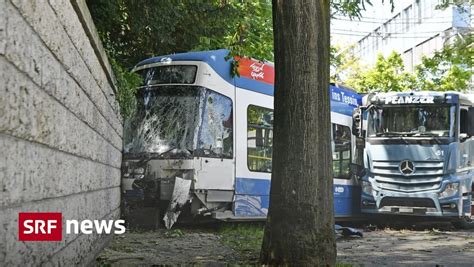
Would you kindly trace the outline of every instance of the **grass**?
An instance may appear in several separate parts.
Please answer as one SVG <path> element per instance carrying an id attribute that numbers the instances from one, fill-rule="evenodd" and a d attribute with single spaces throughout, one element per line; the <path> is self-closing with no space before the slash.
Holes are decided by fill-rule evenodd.
<path id="1" fill-rule="evenodd" d="M 164 234 L 167 238 L 175 238 L 184 236 L 185 234 L 182 230 L 178 229 L 171 229 L 167 230 Z"/>
<path id="2" fill-rule="evenodd" d="M 236 223 L 232 224 L 225 224 L 219 227 L 218 233 L 221 237 L 221 242 L 225 245 L 229 246 L 237 252 L 238 252 L 242 261 L 237 264 L 242 265 L 258 265 L 258 263 L 264 232 L 264 224 L 246 223 Z M 336 263 L 336 267 L 350 267 L 354 265 L 349 263 L 339 262 Z"/>
<path id="3" fill-rule="evenodd" d="M 264 224 L 246 223 L 237 223 L 235 224 L 226 224 L 220 227 L 219 232 L 221 236 L 221 242 L 225 245 L 229 246 L 233 249 L 238 253 L 239 253 L 244 263 L 249 264 L 257 264 L 259 258 L 264 232 Z"/>

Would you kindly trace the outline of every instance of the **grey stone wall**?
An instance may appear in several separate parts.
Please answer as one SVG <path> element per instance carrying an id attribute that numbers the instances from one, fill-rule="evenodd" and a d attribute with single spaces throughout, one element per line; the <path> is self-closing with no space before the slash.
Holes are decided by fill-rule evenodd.
<path id="1" fill-rule="evenodd" d="M 88 264 L 108 241 L 112 235 L 66 235 L 63 225 L 63 240 L 59 242 L 18 242 L 18 212 L 63 212 L 63 219 L 117 219 L 119 215 L 120 195 L 120 174 L 122 139 L 122 122 L 115 99 L 114 79 L 86 6 L 83 0 L 0 0 L 0 266 L 11 265 L 57 265 Z"/>

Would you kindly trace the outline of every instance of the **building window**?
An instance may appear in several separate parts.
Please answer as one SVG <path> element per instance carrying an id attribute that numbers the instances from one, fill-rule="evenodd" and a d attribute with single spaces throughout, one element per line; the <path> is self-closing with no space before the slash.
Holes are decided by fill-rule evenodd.
<path id="1" fill-rule="evenodd" d="M 253 105 L 249 105 L 247 112 L 247 127 L 247 161 L 249 170 L 257 172 L 266 172 L 270 173 L 272 170 L 272 158 L 273 136 L 273 110 Z"/>
<path id="2" fill-rule="evenodd" d="M 402 20 L 400 12 L 394 19 L 395 26 L 394 33 L 397 33 L 402 31 L 403 27 L 402 28 L 403 24 L 402 26 L 403 21 Z"/>
<path id="3" fill-rule="evenodd" d="M 422 10 L 423 8 L 423 17 L 426 18 L 430 18 L 432 15 L 432 9 L 435 7 L 433 7 L 431 2 L 427 2 L 423 5 Z"/>
<path id="4" fill-rule="evenodd" d="M 334 178 L 350 179 L 351 148 L 351 132 L 349 127 L 337 124 L 332 124 L 332 144 L 333 166 L 333 174 Z"/>
<path id="5" fill-rule="evenodd" d="M 415 13 L 416 19 L 416 23 L 421 23 L 422 19 L 422 8 L 420 0 L 416 0 L 415 7 Z"/>
<path id="6" fill-rule="evenodd" d="M 409 71 L 413 71 L 413 53 L 412 49 L 409 49 L 402 54 L 402 58 L 405 66 L 405 70 Z"/>
<path id="7" fill-rule="evenodd" d="M 405 31 L 409 31 L 410 27 L 410 20 L 409 11 L 410 10 L 406 9 L 404 11 L 404 19 L 405 17 L 404 24 L 405 28 L 404 29 Z"/>

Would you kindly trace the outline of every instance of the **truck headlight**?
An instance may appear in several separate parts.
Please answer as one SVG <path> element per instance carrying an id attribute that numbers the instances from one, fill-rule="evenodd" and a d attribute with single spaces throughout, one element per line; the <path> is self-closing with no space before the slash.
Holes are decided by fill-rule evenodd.
<path id="1" fill-rule="evenodd" d="M 451 197 L 457 194 L 458 192 L 459 187 L 459 183 L 450 183 L 448 184 L 447 184 L 443 192 L 441 192 L 437 195 L 439 195 L 439 198 L 446 198 Z"/>
<path id="2" fill-rule="evenodd" d="M 371 183 L 367 181 L 362 181 L 362 191 L 367 194 L 372 195 L 373 195 L 373 189 Z"/>

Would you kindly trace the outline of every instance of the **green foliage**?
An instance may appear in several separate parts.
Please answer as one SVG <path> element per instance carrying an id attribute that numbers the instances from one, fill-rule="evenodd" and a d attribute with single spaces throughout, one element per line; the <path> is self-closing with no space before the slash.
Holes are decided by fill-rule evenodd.
<path id="1" fill-rule="evenodd" d="M 134 96 L 136 87 L 140 82 L 138 77 L 126 71 L 143 59 L 155 56 L 190 51 L 226 48 L 230 50 L 229 58 L 239 54 L 273 62 L 273 40 L 272 9 L 270 0 L 251 1 L 225 0 L 198 1 L 190 0 L 180 1 L 114 0 L 86 0 L 103 43 L 107 51 L 118 82 L 119 91 L 117 96 L 123 117 L 128 117 L 135 105 Z M 386 58 L 380 56 L 375 67 L 364 72 L 357 59 L 350 53 L 350 49 L 331 47 L 331 81 L 346 84 L 364 92 L 376 90 L 385 91 L 397 91 L 413 89 L 430 90 L 466 90 L 472 67 L 472 46 L 467 49 L 467 44 L 472 43 L 472 36 L 468 36 L 464 42 L 457 41 L 455 46 L 451 46 L 429 58 L 424 58 L 422 64 L 416 67 L 416 77 L 404 71 L 400 55 L 393 54 Z M 330 2 L 332 13 L 358 18 L 367 5 L 372 5 L 370 0 L 356 1 L 342 0 Z M 237 75 L 238 61 L 233 67 L 233 74 Z M 394 8 L 394 1 L 390 0 L 391 7 Z M 460 44 L 464 44 L 464 48 L 460 50 Z M 446 0 L 443 7 L 449 4 Z"/>
<path id="2" fill-rule="evenodd" d="M 270 0 L 249 1 L 233 0 L 216 0 L 204 1 L 186 0 L 182 1 L 164 0 L 160 1 L 138 0 L 86 0 L 102 41 L 112 63 L 118 82 L 119 92 L 117 98 L 121 106 L 122 115 L 126 118 L 134 107 L 134 85 L 138 84 L 136 76 L 127 74 L 127 69 L 131 69 L 135 64 L 142 60 L 153 56 L 170 54 L 182 52 L 226 48 L 230 50 L 229 58 L 239 54 L 263 60 L 273 61 L 273 40 L 272 5 Z M 360 12 L 365 9 L 366 4 L 372 5 L 370 0 L 357 1 L 343 0 L 331 2 L 333 13 L 345 14 L 351 17 L 360 17 Z M 239 75 L 236 71 L 238 62 L 233 69 L 233 75 Z"/>
<path id="3" fill-rule="evenodd" d="M 386 58 L 380 54 L 374 67 L 364 72 L 356 73 L 351 79 L 345 80 L 347 85 L 356 89 L 360 92 L 371 92 L 378 91 L 380 92 L 413 90 L 416 83 L 416 79 L 414 75 L 405 71 L 402 59 L 398 53 L 393 52 Z"/>
<path id="4" fill-rule="evenodd" d="M 230 26 L 228 30 L 231 34 L 225 37 L 223 42 L 220 43 L 221 47 L 227 48 L 231 51 L 231 55 L 241 55 L 253 57 L 262 60 L 266 60 L 273 61 L 273 36 L 272 13 L 271 1 L 230 1 L 230 4 L 234 6 L 234 9 L 238 11 L 235 18 L 231 19 L 236 23 L 237 27 Z"/>
<path id="5" fill-rule="evenodd" d="M 356 1 L 352 0 L 332 0 L 330 4 L 331 4 L 331 11 L 333 16 L 337 14 L 350 17 L 351 18 L 360 18 L 362 11 L 366 10 L 366 5 L 372 5 L 372 0 L 360 0 Z M 392 13 L 395 6 L 394 0 L 389 0 Z M 383 4 L 386 1 L 381 0 Z"/>
<path id="6" fill-rule="evenodd" d="M 116 0 L 86 0 L 102 41 L 112 63 L 118 82 L 119 92 L 117 97 L 124 117 L 128 116 L 134 105 L 134 85 L 138 84 L 135 76 L 128 74 L 126 70 L 131 68 L 140 61 L 153 56 L 200 50 L 208 50 L 224 48 L 230 49 L 230 56 L 243 55 L 273 61 L 273 53 L 272 8 L 270 0 L 252 1 L 226 0 L 196 1 L 192 0 L 178 1 Z"/>
<path id="7" fill-rule="evenodd" d="M 464 91 L 469 89 L 469 82 L 472 76 L 474 53 L 473 41 L 474 37 L 471 35 L 467 35 L 463 37 L 459 37 L 451 44 L 444 46 L 442 50 L 435 52 L 432 57 L 423 57 L 420 65 L 416 66 L 416 71 L 418 87 L 421 90 L 452 91 Z"/>
<path id="8" fill-rule="evenodd" d="M 128 117 L 134 109 L 136 103 L 135 98 L 135 93 L 137 88 L 141 82 L 141 77 L 138 75 L 129 71 L 116 62 L 115 58 L 110 58 L 109 60 L 116 78 L 118 90 L 117 95 L 117 100 L 120 105 L 120 109 L 121 113 L 124 118 Z"/>
<path id="9" fill-rule="evenodd" d="M 415 67 L 414 73 L 406 72 L 400 55 L 394 52 L 387 57 L 379 55 L 375 66 L 364 71 L 357 61 L 351 61 L 347 55 L 342 55 L 338 61 L 339 73 L 342 72 L 340 69 L 347 71 L 344 76 L 345 80 L 338 77 L 332 77 L 337 82 L 341 82 L 361 92 L 367 92 L 378 91 L 382 92 L 393 91 L 420 90 L 443 91 L 464 91 L 469 90 L 469 82 L 472 77 L 473 61 L 474 55 L 473 38 L 472 34 L 467 36 L 457 38 L 452 44 L 445 45 L 441 50 L 436 52 L 430 57 L 423 57 L 421 63 Z M 344 66 L 344 62 L 350 62 L 350 67 Z"/>
<path id="10" fill-rule="evenodd" d="M 260 253 L 261 246 L 264 233 L 264 228 L 262 224 L 238 223 L 240 224 L 229 224 L 225 226 L 220 229 L 221 241 L 224 245 L 228 245 L 238 252 L 244 260 L 241 264 L 255 264 L 255 262 L 258 258 Z"/>
<path id="11" fill-rule="evenodd" d="M 467 7 L 468 6 L 473 4 L 472 0 L 439 0 L 439 2 L 437 6 L 436 5 L 436 9 L 446 9 L 447 7 L 454 6 L 461 8 Z"/>
<path id="12" fill-rule="evenodd" d="M 270 0 L 254 1 L 223 0 L 201 1 L 195 1 L 191 0 L 181 1 L 112 0 L 88 0 L 88 5 L 96 25 L 106 47 L 117 60 L 127 67 L 132 67 L 141 60 L 153 56 L 198 50 L 206 50 L 228 48 L 236 54 L 245 55 L 268 60 L 273 60 L 273 43 L 271 5 Z"/>
<path id="13" fill-rule="evenodd" d="M 345 83 L 346 80 L 349 79 L 356 74 L 361 72 L 361 66 L 359 63 L 359 58 L 354 55 L 352 51 L 353 46 L 342 48 L 336 45 L 331 47 L 330 62 L 330 80 L 332 83 L 341 84 Z"/>
<path id="14" fill-rule="evenodd" d="M 224 48 L 231 50 L 231 55 L 243 55 L 260 59 L 273 61 L 273 41 L 272 8 L 270 0 L 249 1 L 233 0 L 221 0 L 199 1 L 192 0 L 178 1 L 167 0 L 159 1 L 135 0 L 86 0 L 98 30 L 107 50 L 119 62 L 126 67 L 130 68 L 143 59 L 154 56 L 196 50 L 206 50 Z M 371 4 L 370 0 L 358 1 L 343 0 L 330 2 L 333 12 L 358 17 L 367 4 Z"/>
<path id="15" fill-rule="evenodd" d="M 185 234 L 182 230 L 178 229 L 169 229 L 171 230 L 167 230 L 164 235 L 168 238 L 175 238 L 184 236 Z"/>

